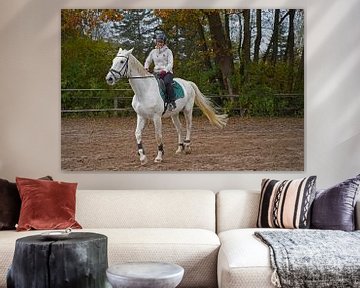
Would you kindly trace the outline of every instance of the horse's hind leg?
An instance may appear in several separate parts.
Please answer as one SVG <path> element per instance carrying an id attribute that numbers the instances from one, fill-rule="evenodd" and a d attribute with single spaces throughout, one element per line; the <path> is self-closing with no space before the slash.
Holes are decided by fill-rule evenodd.
<path id="1" fill-rule="evenodd" d="M 182 129 L 181 124 L 179 117 L 179 114 L 175 114 L 171 116 L 172 120 L 177 132 L 178 136 L 178 148 L 175 153 L 177 154 L 181 153 L 184 149 L 184 145 L 182 140 L 181 129 Z"/>
<path id="2" fill-rule="evenodd" d="M 190 143 L 191 145 L 191 138 L 192 120 L 192 109 L 188 110 L 185 110 L 184 113 L 186 124 L 186 137 L 184 141 L 184 149 L 186 154 L 190 154 L 191 152 Z"/>
<path id="3" fill-rule="evenodd" d="M 138 154 L 140 158 L 141 165 L 145 165 L 147 162 L 148 161 L 142 144 L 142 132 L 144 128 L 146 123 L 146 119 L 138 115 L 137 116 L 137 124 L 135 134 L 136 139 L 138 148 Z"/>
<path id="4" fill-rule="evenodd" d="M 156 115 L 153 119 L 155 129 L 155 133 L 156 141 L 158 146 L 158 150 L 157 155 L 154 161 L 156 163 L 158 163 L 162 162 L 164 153 L 163 145 L 162 140 L 162 124 L 161 117 Z"/>

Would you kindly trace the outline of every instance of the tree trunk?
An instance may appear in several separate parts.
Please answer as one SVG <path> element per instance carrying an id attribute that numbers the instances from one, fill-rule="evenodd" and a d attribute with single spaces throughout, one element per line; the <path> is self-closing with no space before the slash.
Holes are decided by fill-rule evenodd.
<path id="1" fill-rule="evenodd" d="M 304 82 L 304 47 L 302 47 L 301 54 L 301 56 L 297 73 L 297 76 L 294 84 L 295 90 L 296 91 L 303 91 L 304 87 L 303 88 Z M 302 85 L 302 87 L 298 87 L 301 85 Z"/>
<path id="2" fill-rule="evenodd" d="M 271 62 L 275 65 L 277 60 L 279 47 L 279 32 L 281 23 L 284 21 L 289 14 L 289 12 L 287 13 L 280 19 L 280 11 L 281 10 L 277 9 L 275 11 L 273 31 L 270 42 L 268 46 L 264 55 L 264 61 L 265 63 L 271 51 Z"/>
<path id="3" fill-rule="evenodd" d="M 22 288 L 26 287 L 47 288 L 65 288 L 69 287 L 86 288 L 93 288 L 104 287 L 106 280 L 106 270 L 108 266 L 107 257 L 107 237 L 101 234 L 81 232 L 79 233 L 71 233 L 67 239 L 61 240 L 44 240 L 42 236 L 38 235 L 19 238 L 16 242 L 13 262 L 8 274 L 7 281 L 8 288 Z"/>
<path id="4" fill-rule="evenodd" d="M 233 71 L 232 66 L 233 68 L 233 56 L 231 50 L 228 46 L 224 30 L 222 24 L 219 12 L 210 11 L 212 12 L 206 12 L 209 22 L 210 34 L 211 34 L 213 50 L 215 54 L 215 61 L 219 66 L 221 71 L 223 83 L 227 90 L 230 95 L 234 93 L 229 78 Z"/>
<path id="5" fill-rule="evenodd" d="M 241 57 L 242 39 L 243 35 L 242 22 L 242 13 L 238 13 L 237 15 L 239 20 L 239 38 L 238 51 L 238 55 L 241 62 Z"/>
<path id="6" fill-rule="evenodd" d="M 278 42 L 279 30 L 279 26 L 281 23 L 285 18 L 285 17 L 280 21 L 279 22 L 280 10 L 276 8 L 274 18 L 273 31 L 271 39 L 269 43 L 266 51 L 264 55 L 264 62 L 266 62 L 268 57 L 271 51 L 271 62 L 274 64 L 276 64 L 278 49 Z"/>
<path id="7" fill-rule="evenodd" d="M 227 13 L 225 13 L 225 33 L 226 43 L 227 41 L 226 46 L 229 51 L 232 51 L 232 45 L 230 36 L 230 23 L 229 14 Z M 234 66 L 233 61 L 231 61 L 231 65 L 232 65 L 231 69 L 234 70 Z"/>
<path id="8" fill-rule="evenodd" d="M 275 65 L 277 61 L 278 51 L 279 32 L 279 27 L 280 11 L 281 10 L 277 9 L 275 11 L 273 35 L 274 35 L 273 43 L 273 47 L 271 57 L 271 62 Z"/>
<path id="9" fill-rule="evenodd" d="M 246 81 L 247 73 L 247 69 L 250 62 L 250 46 L 251 42 L 250 19 L 250 11 L 249 9 L 245 9 L 243 10 L 244 22 L 244 37 L 243 41 L 241 57 L 240 62 L 240 73 L 242 81 Z"/>
<path id="10" fill-rule="evenodd" d="M 289 73 L 288 74 L 288 91 L 291 93 L 293 91 L 294 73 L 294 21 L 296 9 L 290 9 L 289 12 L 289 30 L 286 49 L 285 58 L 288 64 Z"/>
<path id="11" fill-rule="evenodd" d="M 243 10 L 244 20 L 244 38 L 242 51 L 243 61 L 246 64 L 250 63 L 250 52 L 251 40 L 250 21 L 250 11 L 249 9 L 245 9 Z"/>
<path id="12" fill-rule="evenodd" d="M 254 62 L 256 62 L 256 64 L 259 60 L 259 57 L 260 47 L 262 35 L 262 28 L 261 9 L 257 9 L 256 12 L 256 32 L 257 30 L 256 36 L 254 50 Z"/>
<path id="13" fill-rule="evenodd" d="M 197 29 L 200 39 L 200 49 L 202 52 L 204 56 L 204 64 L 206 69 L 212 69 L 211 60 L 208 51 L 209 51 L 208 48 L 206 41 L 204 30 L 200 20 L 197 20 Z"/>

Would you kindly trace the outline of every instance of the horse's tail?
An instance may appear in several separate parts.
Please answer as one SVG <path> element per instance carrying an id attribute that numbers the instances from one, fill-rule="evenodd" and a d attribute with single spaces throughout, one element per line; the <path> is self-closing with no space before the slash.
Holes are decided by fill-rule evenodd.
<path id="1" fill-rule="evenodd" d="M 194 90 L 195 94 L 195 102 L 196 104 L 206 116 L 209 119 L 210 123 L 211 123 L 221 128 L 225 127 L 228 119 L 228 116 L 225 114 L 217 114 L 216 108 L 215 108 L 213 103 L 203 95 L 195 83 L 194 83 L 190 81 L 189 82 Z"/>

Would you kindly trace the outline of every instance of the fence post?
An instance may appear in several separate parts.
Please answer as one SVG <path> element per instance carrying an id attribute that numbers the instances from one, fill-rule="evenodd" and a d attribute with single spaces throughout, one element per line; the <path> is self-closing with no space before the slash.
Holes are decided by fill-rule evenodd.
<path id="1" fill-rule="evenodd" d="M 115 111 L 114 109 L 114 116 L 118 116 L 118 111 L 115 109 L 118 109 L 118 97 L 114 97 L 113 103 Z"/>

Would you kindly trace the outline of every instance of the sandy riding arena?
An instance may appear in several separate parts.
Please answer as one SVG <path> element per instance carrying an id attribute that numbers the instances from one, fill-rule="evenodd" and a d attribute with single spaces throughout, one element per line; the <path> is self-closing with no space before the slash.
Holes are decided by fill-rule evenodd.
<path id="1" fill-rule="evenodd" d="M 157 148 L 153 124 L 149 122 L 143 132 L 143 145 L 149 161 L 145 166 L 141 166 L 139 161 L 134 133 L 136 125 L 136 116 L 103 118 L 99 117 L 77 118 L 63 118 L 61 136 L 61 163 L 62 169 L 70 171 L 241 171 L 299 171 L 304 170 L 304 118 L 251 118 L 231 117 L 226 127 L 221 129 L 211 125 L 205 117 L 201 116 L 194 117 L 193 124 L 191 147 L 191 154 L 175 154 L 177 147 L 177 137 L 175 129 L 170 119 L 163 119 L 164 160 L 161 164 L 153 162 L 157 152 Z"/>

